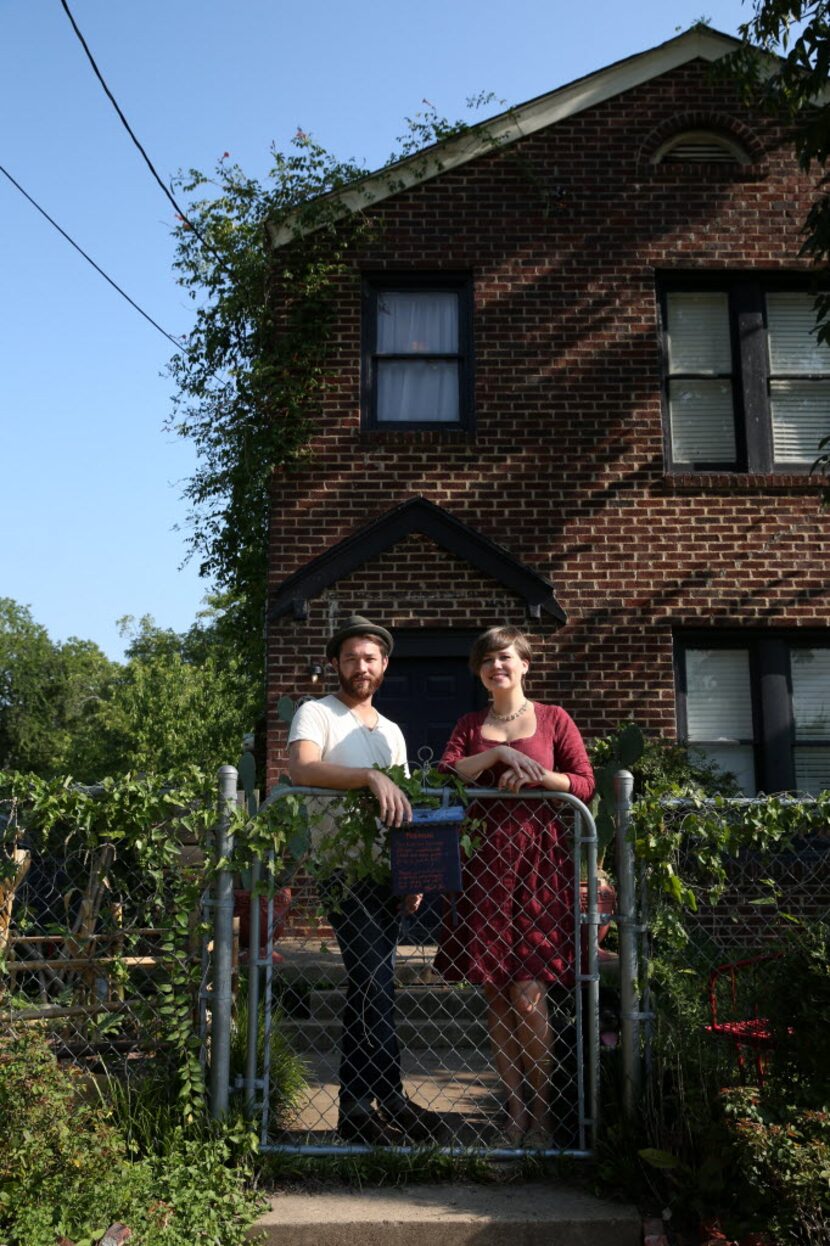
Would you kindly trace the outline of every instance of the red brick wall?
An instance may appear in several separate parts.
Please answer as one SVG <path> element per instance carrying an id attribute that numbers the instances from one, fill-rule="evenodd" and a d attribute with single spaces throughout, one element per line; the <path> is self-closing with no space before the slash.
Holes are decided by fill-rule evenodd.
<path id="1" fill-rule="evenodd" d="M 803 477 L 667 476 L 664 471 L 655 272 L 669 268 L 798 269 L 799 230 L 813 192 L 812 180 L 799 173 L 784 135 L 742 108 L 726 86 L 714 86 L 703 63 L 695 62 L 539 133 L 501 154 L 489 155 L 379 204 L 380 236 L 355 259 L 355 276 L 342 282 L 338 333 L 331 349 L 335 381 L 321 410 L 313 464 L 301 473 L 275 478 L 269 585 L 274 592 L 286 576 L 365 523 L 414 495 L 424 495 L 551 580 L 570 622 L 555 636 L 546 624 L 543 657 L 535 669 L 534 694 L 566 704 L 587 736 L 601 733 L 629 715 L 658 733 L 675 731 L 671 628 L 692 625 L 822 626 L 827 618 L 828 559 L 816 485 Z M 360 431 L 360 270 L 469 271 L 474 287 L 476 433 Z M 335 618 L 358 609 L 393 625 L 482 627 L 500 619 L 522 620 L 523 602 L 415 537 L 313 601 L 307 622 L 283 619 L 272 625 L 269 640 L 270 779 L 275 776 L 284 735 L 273 720 L 278 695 L 316 692 L 305 673 Z M 755 159 L 748 168 L 651 166 L 647 157 L 672 130 L 729 118 Z"/>

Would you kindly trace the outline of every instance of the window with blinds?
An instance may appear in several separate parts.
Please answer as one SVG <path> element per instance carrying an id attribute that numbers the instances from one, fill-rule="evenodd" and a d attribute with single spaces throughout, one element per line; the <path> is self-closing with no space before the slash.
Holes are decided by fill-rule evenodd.
<path id="1" fill-rule="evenodd" d="M 813 295 L 797 292 L 769 292 L 766 297 L 769 362 L 769 391 L 775 462 L 780 463 L 811 464 L 817 456 L 821 439 L 830 433 L 830 347 L 819 341 L 815 331 L 816 316 Z"/>
<path id="2" fill-rule="evenodd" d="M 666 302 L 666 338 L 669 376 L 668 395 L 673 458 L 678 462 L 734 465 L 736 457 L 732 359 L 728 295 L 721 291 L 709 292 L 669 292 Z"/>
<path id="3" fill-rule="evenodd" d="M 754 748 L 754 730 L 749 653 L 743 649 L 691 649 L 686 650 L 686 739 L 723 770 L 733 773 L 745 795 L 754 795 L 756 791 Z"/>
<path id="4" fill-rule="evenodd" d="M 792 707 L 793 711 L 795 778 L 796 788 L 801 792 L 813 794 L 830 788 L 830 649 L 810 648 L 793 648 L 791 654 Z"/>
<path id="5" fill-rule="evenodd" d="M 665 373 L 666 447 L 669 466 L 682 470 L 723 470 L 760 472 L 808 470 L 818 456 L 822 439 L 830 436 L 830 347 L 819 341 L 815 331 L 815 294 L 802 290 L 770 287 L 747 275 L 725 280 L 695 274 L 687 286 L 676 276 L 667 281 L 662 300 Z"/>
<path id="6" fill-rule="evenodd" d="M 814 642 L 799 634 L 770 631 L 747 636 L 717 633 L 712 641 L 703 633 L 677 637 L 678 731 L 680 739 L 735 776 L 745 795 L 788 790 L 811 796 L 830 789 L 830 636 L 823 631 Z"/>

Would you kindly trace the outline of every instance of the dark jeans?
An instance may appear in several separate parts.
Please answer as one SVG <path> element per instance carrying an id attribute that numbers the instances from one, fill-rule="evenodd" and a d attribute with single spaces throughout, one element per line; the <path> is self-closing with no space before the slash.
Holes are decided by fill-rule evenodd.
<path id="1" fill-rule="evenodd" d="M 366 882 L 345 890 L 335 877 L 320 889 L 339 945 L 347 975 L 347 989 L 341 1040 L 340 1103 L 342 1110 L 371 1108 L 374 1100 L 390 1106 L 402 1096 L 400 1056 L 395 1027 L 394 1004 L 394 969 L 401 919 L 400 900 L 390 894 L 388 887 Z"/>

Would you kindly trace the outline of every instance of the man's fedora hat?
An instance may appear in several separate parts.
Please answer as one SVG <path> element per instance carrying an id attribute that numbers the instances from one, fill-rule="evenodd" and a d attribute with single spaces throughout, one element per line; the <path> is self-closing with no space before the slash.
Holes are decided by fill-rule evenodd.
<path id="1" fill-rule="evenodd" d="M 329 639 L 326 646 L 326 658 L 331 659 L 338 655 L 342 643 L 351 637 L 365 635 L 378 637 L 385 645 L 389 654 L 391 654 L 394 642 L 390 633 L 384 628 L 359 615 L 352 615 L 347 618 L 342 625 Z"/>

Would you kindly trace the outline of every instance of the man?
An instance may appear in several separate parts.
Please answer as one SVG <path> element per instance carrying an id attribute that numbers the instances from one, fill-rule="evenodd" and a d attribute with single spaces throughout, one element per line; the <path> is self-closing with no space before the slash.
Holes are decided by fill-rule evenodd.
<path id="1" fill-rule="evenodd" d="M 337 938 L 347 975 L 347 994 L 342 1033 L 338 1132 L 343 1140 L 381 1146 L 395 1142 L 394 1130 L 414 1141 L 433 1140 L 441 1119 L 404 1096 L 394 1014 L 394 962 L 400 927 L 401 905 L 388 886 L 366 881 L 342 891 L 334 874 L 332 892 L 338 896 L 328 916 Z M 397 827 L 411 819 L 411 807 L 405 794 L 376 766 L 406 765 L 406 747 L 400 728 L 373 708 L 372 698 L 382 683 L 394 642 L 386 629 L 354 614 L 331 636 L 325 652 L 340 679 L 338 693 L 304 703 L 294 716 L 289 733 L 289 776 L 295 785 L 347 790 L 368 788 L 377 799 L 380 821 Z M 404 909 L 415 912 L 420 896 L 405 899 Z M 320 887 L 325 903 L 327 886 Z"/>

